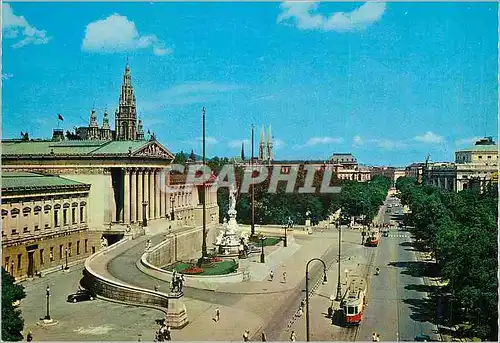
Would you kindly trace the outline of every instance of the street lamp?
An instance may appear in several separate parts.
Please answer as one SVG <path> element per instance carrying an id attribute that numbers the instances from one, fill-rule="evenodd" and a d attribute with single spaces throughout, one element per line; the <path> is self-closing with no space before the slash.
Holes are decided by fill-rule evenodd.
<path id="1" fill-rule="evenodd" d="M 68 248 L 66 245 L 65 250 L 65 265 L 64 270 L 68 270 L 69 269 L 68 264 Z"/>
<path id="2" fill-rule="evenodd" d="M 175 199 L 173 195 L 170 197 L 171 205 L 171 220 L 175 220 L 174 205 Z"/>
<path id="3" fill-rule="evenodd" d="M 338 278 L 337 282 L 338 282 L 337 288 L 336 301 L 340 301 L 342 297 L 341 280 L 341 264 L 340 260 L 341 254 L 341 226 L 339 223 L 339 221 L 337 221 L 337 226 L 339 231 L 338 248 Z"/>
<path id="4" fill-rule="evenodd" d="M 142 203 L 143 209 L 143 221 L 142 225 L 143 227 L 147 227 L 148 223 L 147 222 L 147 210 L 148 203 L 147 201 L 143 201 Z"/>
<path id="5" fill-rule="evenodd" d="M 51 320 L 49 309 L 49 304 L 50 290 L 49 285 L 47 285 L 46 290 L 46 315 L 44 319 L 47 320 Z"/>
<path id="6" fill-rule="evenodd" d="M 306 265 L 306 279 L 305 277 L 306 285 L 306 340 L 310 342 L 310 334 L 309 313 L 309 275 L 308 268 L 310 263 L 314 261 L 318 261 L 322 263 L 323 265 L 323 273 L 324 271 L 323 280 L 323 284 L 327 283 L 326 265 L 324 261 L 318 258 L 314 258 L 310 260 L 309 260 Z"/>
<path id="7" fill-rule="evenodd" d="M 284 247 L 287 247 L 287 225 L 285 225 L 284 228 L 285 235 L 284 236 Z"/>
<path id="8" fill-rule="evenodd" d="M 264 242 L 265 238 L 263 235 L 260 237 L 262 250 L 261 249 L 260 261 L 261 263 L 265 263 L 264 246 Z"/>

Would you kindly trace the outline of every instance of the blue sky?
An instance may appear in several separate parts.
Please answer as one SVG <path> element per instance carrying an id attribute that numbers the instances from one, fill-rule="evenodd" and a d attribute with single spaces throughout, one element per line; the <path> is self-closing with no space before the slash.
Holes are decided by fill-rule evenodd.
<path id="1" fill-rule="evenodd" d="M 146 125 L 170 151 L 200 151 L 201 107 L 207 108 L 207 155 L 239 156 L 242 140 L 246 140 L 246 155 L 250 154 L 249 141 L 251 123 L 255 125 L 256 150 L 262 125 L 272 125 L 276 159 L 327 159 L 335 152 L 352 152 L 362 164 L 403 166 L 424 159 L 429 152 L 433 161 L 453 160 L 453 151 L 471 145 L 476 137 L 498 134 L 497 46 L 498 3 L 153 3 L 3 3 L 2 118 L 2 137 L 17 138 L 22 130 L 37 138 L 49 137 L 60 113 L 65 117 L 60 128 L 69 129 L 87 124 L 94 103 L 101 123 L 104 109 L 113 114 L 117 106 L 124 67 L 128 55 L 139 114 Z"/>

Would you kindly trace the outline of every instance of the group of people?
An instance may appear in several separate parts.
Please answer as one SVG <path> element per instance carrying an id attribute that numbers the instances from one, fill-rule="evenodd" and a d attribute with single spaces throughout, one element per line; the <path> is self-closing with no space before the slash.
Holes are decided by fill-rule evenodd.
<path id="1" fill-rule="evenodd" d="M 282 283 L 286 283 L 287 278 L 287 274 L 286 271 L 283 271 L 282 276 Z M 275 271 L 271 270 L 269 276 L 269 281 L 271 281 L 272 282 L 274 278 L 274 272 Z"/>
<path id="2" fill-rule="evenodd" d="M 380 340 L 380 334 L 379 334 L 375 332 L 374 332 L 372 336 L 372 341 L 375 342 L 379 342 Z"/>
<path id="3" fill-rule="evenodd" d="M 155 341 L 158 342 L 167 341 L 171 341 L 171 330 L 169 326 L 168 326 L 163 322 L 160 328 L 156 333 L 155 337 Z"/>
<path id="4" fill-rule="evenodd" d="M 250 332 L 249 330 L 245 330 L 243 334 L 243 341 L 247 342 L 248 341 L 250 340 Z M 290 341 L 295 342 L 297 338 L 296 339 L 296 335 L 294 331 L 292 331 L 290 335 Z M 262 330 L 261 336 L 261 340 L 262 342 L 266 342 L 267 340 L 266 333 L 263 331 Z"/>
<path id="5" fill-rule="evenodd" d="M 182 292 L 183 286 L 184 280 L 185 282 L 184 275 L 182 274 L 178 275 L 178 273 L 174 270 L 173 274 L 172 275 L 171 292 Z"/>

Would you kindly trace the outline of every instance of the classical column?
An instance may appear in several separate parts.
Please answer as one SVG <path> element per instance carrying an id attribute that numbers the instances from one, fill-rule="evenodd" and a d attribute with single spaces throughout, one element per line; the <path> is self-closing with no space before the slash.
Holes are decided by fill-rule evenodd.
<path id="1" fill-rule="evenodd" d="M 137 169 L 133 168 L 130 171 L 130 178 L 131 198 L 131 199 L 130 222 L 135 222 L 137 217 L 137 185 L 136 170 Z"/>
<path id="2" fill-rule="evenodd" d="M 149 209 L 151 208 L 151 204 L 149 194 L 149 182 L 150 184 L 149 169 L 147 168 L 145 169 L 144 170 L 144 180 L 143 193 L 143 197 L 144 201 L 148 202 L 147 211 L 146 209 L 147 219 L 149 219 L 151 218 L 148 208 Z"/>
<path id="3" fill-rule="evenodd" d="M 161 177 L 160 169 L 155 169 L 155 174 L 154 172 L 155 177 L 154 180 L 155 180 L 154 184 L 155 192 L 155 206 L 154 210 L 155 214 L 155 218 L 160 218 L 160 212 L 161 204 L 160 199 L 161 185 L 162 183 L 160 179 Z"/>
<path id="4" fill-rule="evenodd" d="M 116 214 L 117 213 L 116 209 L 115 192 L 113 186 L 113 179 L 111 171 L 109 174 L 108 190 L 109 198 L 108 204 L 109 208 L 110 219 L 110 223 L 115 222 L 117 221 Z"/>
<path id="5" fill-rule="evenodd" d="M 163 169 L 162 168 L 159 175 L 160 179 L 159 188 L 160 186 L 159 193 L 160 200 L 159 205 L 159 214 L 160 218 L 164 218 L 165 216 L 165 209 L 166 211 L 165 204 L 165 199 L 166 185 L 165 170 Z"/>
<path id="6" fill-rule="evenodd" d="M 123 195 L 124 193 L 123 200 L 123 222 L 126 223 L 130 223 L 130 174 L 131 172 L 129 168 L 124 168 L 124 190 Z"/>
<path id="7" fill-rule="evenodd" d="M 155 200 L 154 187 L 155 180 L 154 179 L 154 170 L 150 168 L 149 173 L 149 198 L 148 202 L 149 204 L 148 208 L 149 218 L 147 219 L 154 219 L 154 204 Z"/>
<path id="8" fill-rule="evenodd" d="M 136 176 L 137 186 L 137 197 L 136 212 L 137 216 L 136 216 L 138 224 L 139 223 L 141 223 L 143 218 L 142 213 L 143 192 L 144 174 L 144 172 L 142 168 L 138 168 Z"/>

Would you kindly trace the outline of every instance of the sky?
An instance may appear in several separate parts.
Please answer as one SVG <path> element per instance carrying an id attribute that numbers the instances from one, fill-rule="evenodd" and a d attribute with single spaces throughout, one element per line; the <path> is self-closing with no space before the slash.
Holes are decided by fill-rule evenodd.
<path id="1" fill-rule="evenodd" d="M 91 109 L 96 108 L 99 124 L 105 109 L 109 112 L 112 129 L 125 66 L 128 58 L 137 102 L 137 111 L 147 131 L 154 132 L 158 140 L 171 151 L 201 151 L 201 111 L 206 106 L 207 156 L 239 156 L 244 141 L 246 157 L 250 155 L 251 125 L 255 125 L 255 147 L 256 155 L 262 126 L 272 126 L 275 159 L 329 159 L 333 153 L 352 152 L 361 164 L 401 166 L 423 161 L 428 153 L 431 161 L 452 161 L 456 150 L 469 147 L 481 136 L 493 136 L 497 141 L 498 123 L 498 3 L 425 3 L 341 2 L 199 3 L 158 2 L 124 3 L 4 3 L 2 7 L 2 138 L 18 138 L 21 132 L 29 132 L 30 138 L 50 138 L 53 127 L 68 130 L 88 124 Z M 58 121 L 59 112 L 65 121 Z"/>

